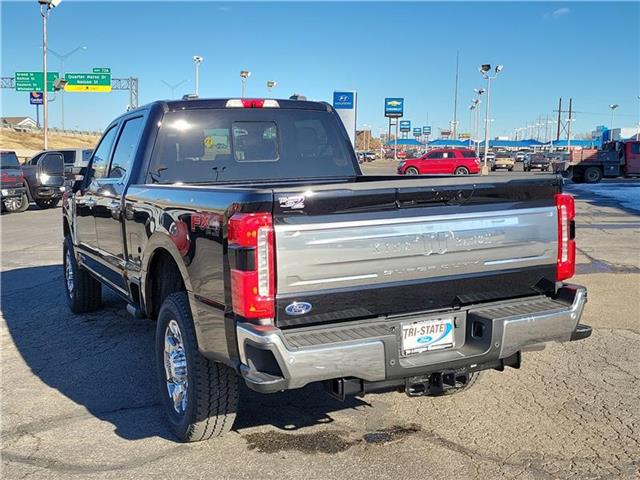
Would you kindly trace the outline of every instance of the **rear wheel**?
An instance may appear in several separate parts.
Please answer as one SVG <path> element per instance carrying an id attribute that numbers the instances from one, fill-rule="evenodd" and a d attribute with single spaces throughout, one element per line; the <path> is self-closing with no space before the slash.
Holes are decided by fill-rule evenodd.
<path id="1" fill-rule="evenodd" d="M 156 349 L 157 371 L 163 406 L 173 430 L 181 441 L 190 442 L 205 440 L 222 435 L 232 428 L 238 405 L 238 378 L 234 370 L 225 365 L 208 359 L 201 355 L 199 351 L 192 317 L 186 292 L 177 292 L 169 295 L 163 303 L 158 316 L 156 335 Z"/>
<path id="2" fill-rule="evenodd" d="M 60 199 L 58 198 L 48 198 L 46 199 L 36 199 L 35 201 L 36 205 L 42 209 L 55 208 L 58 204 Z"/>
<path id="3" fill-rule="evenodd" d="M 419 171 L 414 167 L 410 167 L 406 169 L 405 174 L 408 175 L 419 175 Z"/>
<path id="4" fill-rule="evenodd" d="M 70 308 L 74 313 L 83 313 L 97 310 L 101 308 L 102 304 L 102 294 L 101 283 L 89 274 L 89 272 L 78 265 L 75 258 L 73 245 L 70 235 L 64 238 L 63 251 L 63 264 L 65 280 L 64 284 L 65 288 L 67 301 Z"/>
<path id="5" fill-rule="evenodd" d="M 469 170 L 465 167 L 462 166 L 458 167 L 457 167 L 454 172 L 455 175 L 467 175 L 469 174 Z"/>
<path id="6" fill-rule="evenodd" d="M 584 175 L 584 179 L 586 183 L 598 183 L 602 178 L 602 172 L 600 168 L 596 167 L 589 167 L 585 170 Z"/>
<path id="7" fill-rule="evenodd" d="M 27 210 L 29 206 L 29 201 L 26 193 L 21 196 L 4 199 L 4 206 L 7 211 L 11 213 L 18 213 L 23 212 Z"/>

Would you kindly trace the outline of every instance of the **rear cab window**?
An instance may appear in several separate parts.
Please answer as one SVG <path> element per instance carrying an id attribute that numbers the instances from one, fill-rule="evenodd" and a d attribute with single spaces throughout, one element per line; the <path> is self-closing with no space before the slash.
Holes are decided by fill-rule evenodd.
<path id="1" fill-rule="evenodd" d="M 339 119 L 333 112 L 317 110 L 268 108 L 235 109 L 199 108 L 198 109 L 169 111 L 164 115 L 154 147 L 147 178 L 148 183 L 194 183 L 258 181 L 315 178 L 340 178 L 357 176 L 355 161 L 348 138 L 340 128 Z"/>
<path id="2" fill-rule="evenodd" d="M 3 168 L 20 168 L 20 163 L 15 152 L 0 152 L 1 166 Z"/>

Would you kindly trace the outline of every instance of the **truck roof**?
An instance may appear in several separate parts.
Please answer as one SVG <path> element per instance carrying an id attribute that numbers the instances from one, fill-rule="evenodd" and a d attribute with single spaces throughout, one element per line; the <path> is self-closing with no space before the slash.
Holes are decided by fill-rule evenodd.
<path id="1" fill-rule="evenodd" d="M 322 110 L 330 111 L 332 108 L 328 102 L 302 100 L 280 99 L 250 98 L 230 97 L 228 98 L 198 98 L 182 100 L 164 100 L 153 102 L 140 108 L 147 108 L 155 104 L 159 104 L 169 110 L 211 108 L 239 108 L 237 107 L 227 107 L 228 102 L 231 100 L 249 102 L 257 100 L 275 100 L 280 108 L 289 109 Z"/>

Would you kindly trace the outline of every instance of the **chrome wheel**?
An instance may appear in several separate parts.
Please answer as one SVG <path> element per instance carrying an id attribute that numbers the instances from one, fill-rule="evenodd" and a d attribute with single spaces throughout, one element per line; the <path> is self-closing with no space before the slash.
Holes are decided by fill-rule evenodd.
<path id="1" fill-rule="evenodd" d="M 175 320 L 171 320 L 166 327 L 164 338 L 164 363 L 166 383 L 168 394 L 173 403 L 173 407 L 178 414 L 182 414 L 186 411 L 187 405 L 188 378 L 187 375 L 187 359 L 181 332 L 178 324 Z"/>
<path id="2" fill-rule="evenodd" d="M 71 298 L 73 296 L 74 284 L 74 275 L 72 262 L 71 251 L 67 250 L 65 258 L 65 278 L 67 286 L 68 293 Z"/>
<path id="3" fill-rule="evenodd" d="M 13 197 L 5 200 L 5 207 L 10 211 L 16 211 L 21 207 L 22 203 L 22 199 L 17 197 Z"/>

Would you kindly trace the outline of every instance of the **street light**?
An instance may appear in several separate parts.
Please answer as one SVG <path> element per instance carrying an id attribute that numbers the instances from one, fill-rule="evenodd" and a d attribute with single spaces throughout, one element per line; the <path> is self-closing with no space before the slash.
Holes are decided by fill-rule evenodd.
<path id="1" fill-rule="evenodd" d="M 85 46 L 79 46 L 74 49 L 64 54 L 61 54 L 50 48 L 49 47 L 49 52 L 60 60 L 61 66 L 60 76 L 64 78 L 65 70 L 64 63 L 66 59 L 67 59 L 75 53 L 80 50 L 85 50 L 88 48 Z M 61 92 L 61 125 L 63 132 L 65 129 L 65 125 L 64 96 L 64 89 Z"/>
<path id="2" fill-rule="evenodd" d="M 246 83 L 247 79 L 251 76 L 251 72 L 247 70 L 243 70 L 240 72 L 241 82 L 241 98 L 245 98 L 245 93 Z"/>
<path id="3" fill-rule="evenodd" d="M 483 78 L 487 80 L 487 86 L 486 90 L 487 96 L 487 101 L 485 111 L 485 138 L 483 167 L 481 173 L 483 175 L 489 175 L 489 168 L 487 164 L 488 147 L 489 139 L 489 125 L 490 103 L 490 96 L 491 80 L 495 79 L 504 67 L 501 65 L 497 65 L 494 70 L 495 73 L 492 77 L 490 73 L 492 69 L 491 64 L 484 64 L 479 67 L 479 71 Z"/>
<path id="4" fill-rule="evenodd" d="M 481 102 L 480 97 L 487 91 L 483 88 L 477 88 L 473 90 L 477 96 L 473 101 L 476 106 L 475 123 L 474 136 L 475 140 L 474 140 L 476 156 L 477 158 L 479 154 L 479 128 L 480 106 Z"/>
<path id="5" fill-rule="evenodd" d="M 187 82 L 187 79 L 183 79 L 183 80 L 179 82 L 174 84 L 170 84 L 164 80 L 160 80 L 161 82 L 171 90 L 171 99 L 175 99 L 175 90 L 180 86 Z"/>
<path id="6" fill-rule="evenodd" d="M 610 130 L 611 132 L 609 140 L 612 141 L 613 141 L 613 135 L 614 119 L 614 115 L 615 109 L 619 107 L 619 105 L 617 104 L 610 104 L 609 107 L 611 110 L 611 125 Z"/>
<path id="7" fill-rule="evenodd" d="M 271 94 L 273 87 L 274 89 L 277 85 L 277 82 L 272 80 L 268 80 L 266 83 L 269 94 Z"/>
<path id="8" fill-rule="evenodd" d="M 204 59 L 202 56 L 195 55 L 193 58 L 194 63 L 195 67 L 195 93 L 196 97 L 199 97 L 199 68 Z"/>
<path id="9" fill-rule="evenodd" d="M 48 119 L 47 96 L 47 26 L 47 21 L 50 10 L 58 6 L 61 2 L 61 0 L 38 0 L 38 4 L 40 5 L 40 11 L 43 21 L 42 31 L 43 35 L 43 138 L 44 150 L 48 149 Z"/>

